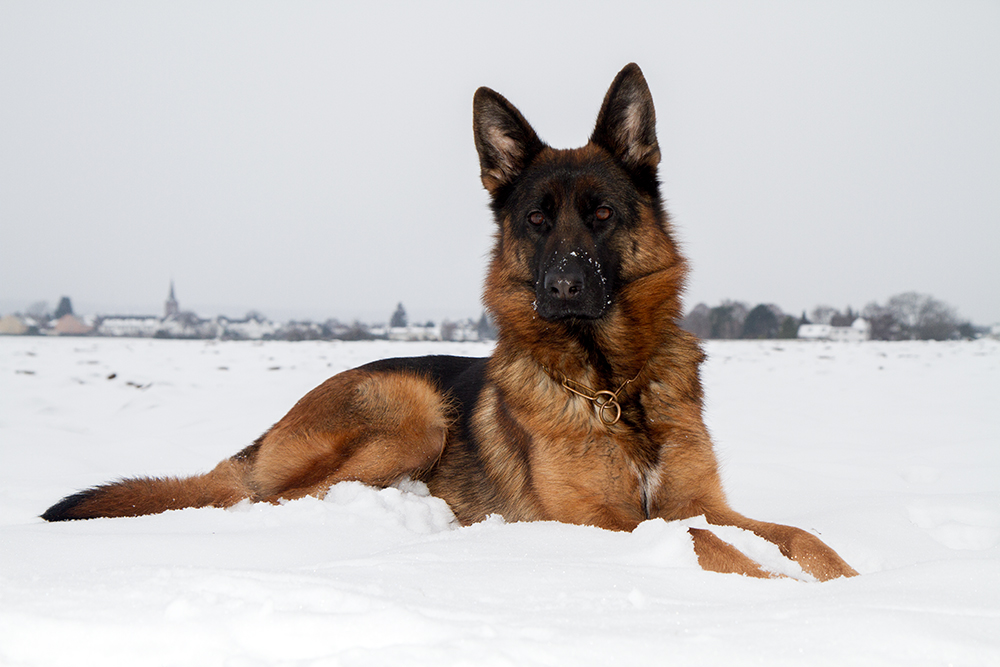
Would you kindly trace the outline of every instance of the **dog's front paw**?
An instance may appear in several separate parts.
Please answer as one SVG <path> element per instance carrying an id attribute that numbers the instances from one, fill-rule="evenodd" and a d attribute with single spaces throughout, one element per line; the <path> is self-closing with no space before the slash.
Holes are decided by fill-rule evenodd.
<path id="1" fill-rule="evenodd" d="M 840 577 L 856 577 L 859 573 L 841 558 L 836 552 L 817 537 L 797 528 L 795 533 L 788 542 L 788 551 L 787 556 L 798 562 L 802 569 L 820 581 L 826 581 Z"/>

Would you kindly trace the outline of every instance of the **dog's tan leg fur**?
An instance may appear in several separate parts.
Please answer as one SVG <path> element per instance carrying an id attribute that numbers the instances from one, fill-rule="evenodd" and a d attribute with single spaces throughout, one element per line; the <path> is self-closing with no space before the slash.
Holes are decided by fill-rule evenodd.
<path id="1" fill-rule="evenodd" d="M 388 485 L 402 477 L 428 468 L 436 462 L 443 450 L 450 421 L 450 410 L 445 398 L 431 383 L 417 375 L 399 372 L 379 373 L 353 370 L 334 376 L 302 398 L 288 414 L 266 433 L 253 457 L 249 485 L 260 500 L 272 501 L 322 494 L 334 483 L 352 480 L 374 485 Z"/>
<path id="2" fill-rule="evenodd" d="M 760 578 L 775 578 L 781 576 L 763 570 L 757 563 L 731 545 L 725 542 L 709 530 L 689 528 L 689 532 L 693 538 L 694 548 L 699 564 L 704 570 L 725 573 L 733 573 Z"/>
<path id="3" fill-rule="evenodd" d="M 706 519 L 710 524 L 734 526 L 751 532 L 777 546 L 783 556 L 797 562 L 804 571 L 810 574 L 820 581 L 825 581 L 839 577 L 857 576 L 858 572 L 848 564 L 832 549 L 815 536 L 797 527 L 752 520 L 731 510 L 718 512 L 706 512 Z"/>
<path id="4" fill-rule="evenodd" d="M 442 453 L 451 417 L 450 405 L 433 384 L 416 374 L 403 372 L 385 373 L 355 370 L 336 375 L 309 393 L 252 446 L 218 464 L 210 473 L 184 478 L 133 478 L 98 486 L 63 499 L 43 515 L 47 521 L 104 517 L 137 516 L 190 507 L 229 507 L 245 499 L 274 502 L 311 495 L 322 496 L 333 482 L 355 480 L 374 485 L 387 485 L 408 474 L 414 474 L 432 467 Z"/>

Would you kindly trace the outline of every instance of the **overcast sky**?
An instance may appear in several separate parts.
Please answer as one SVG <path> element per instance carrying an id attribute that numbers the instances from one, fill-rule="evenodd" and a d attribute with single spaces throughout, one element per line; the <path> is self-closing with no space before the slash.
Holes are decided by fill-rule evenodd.
<path id="1" fill-rule="evenodd" d="M 0 2 L 0 314 L 68 294 L 78 313 L 160 313 L 172 278 L 182 307 L 206 316 L 260 310 L 269 316 L 385 320 L 401 300 L 413 320 L 476 317 L 492 227 L 472 139 L 470 102 L 477 86 L 487 85 L 509 97 L 551 146 L 574 147 L 585 143 L 611 78 L 630 60 L 640 63 L 656 100 L 664 197 L 693 268 L 686 306 L 730 299 L 775 303 L 794 314 L 821 303 L 854 308 L 909 290 L 933 294 L 979 324 L 1000 322 L 1000 2 L 565 2 L 344 3 L 168 2 Z"/>

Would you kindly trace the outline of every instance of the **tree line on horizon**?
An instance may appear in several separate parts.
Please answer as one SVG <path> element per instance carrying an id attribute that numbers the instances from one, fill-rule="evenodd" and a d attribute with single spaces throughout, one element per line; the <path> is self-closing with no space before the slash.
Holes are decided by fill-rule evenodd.
<path id="1" fill-rule="evenodd" d="M 978 337 L 990 330 L 959 318 L 954 307 L 929 295 L 913 292 L 905 292 L 891 297 L 883 304 L 871 302 L 860 311 L 855 311 L 849 306 L 843 311 L 828 305 L 817 305 L 808 315 L 804 312 L 798 317 L 786 313 L 776 304 L 759 304 L 751 308 L 748 303 L 726 300 L 713 308 L 701 302 L 688 312 L 681 321 L 682 327 L 702 339 L 795 339 L 801 325 L 813 323 L 844 327 L 851 326 L 858 317 L 864 318 L 870 326 L 870 337 L 874 340 L 948 340 Z M 290 339 L 324 339 L 361 340 L 377 338 L 366 324 L 356 321 L 350 326 L 343 325 L 334 318 L 324 323 L 296 322 L 285 335 Z M 28 313 L 43 320 L 57 319 L 65 314 L 74 314 L 69 297 L 62 297 L 55 313 L 49 313 L 44 301 L 28 307 Z M 495 326 L 488 314 L 483 312 L 475 328 L 483 340 L 495 339 L 497 334 Z M 410 323 L 405 308 L 400 302 L 390 318 L 389 327 L 405 327 Z M 458 325 L 446 321 L 442 326 L 442 338 L 449 341 L 451 332 L 445 330 Z M 255 310 L 247 314 L 260 320 L 267 319 Z M 192 312 L 181 316 L 195 316 Z M 424 326 L 434 326 L 429 322 Z"/>
<path id="2" fill-rule="evenodd" d="M 860 311 L 855 311 L 849 306 L 843 311 L 828 305 L 818 305 L 807 315 L 804 311 L 800 317 L 784 313 L 776 304 L 759 304 L 751 308 L 747 303 L 726 300 L 714 308 L 700 302 L 686 314 L 681 323 L 683 328 L 702 339 L 791 339 L 797 337 L 801 324 L 826 324 L 834 326 L 851 326 L 859 316 L 869 322 L 871 340 L 947 340 L 976 337 L 986 331 L 986 327 L 978 327 L 958 317 L 955 308 L 929 295 L 912 292 L 905 292 L 891 297 L 883 304 L 871 302 Z"/>

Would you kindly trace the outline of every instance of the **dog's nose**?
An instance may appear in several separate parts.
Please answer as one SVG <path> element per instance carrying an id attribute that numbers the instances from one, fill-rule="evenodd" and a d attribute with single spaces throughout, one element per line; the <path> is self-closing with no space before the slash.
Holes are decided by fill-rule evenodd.
<path id="1" fill-rule="evenodd" d="M 573 272 L 549 272 L 545 278 L 544 285 L 545 289 L 552 297 L 562 300 L 568 300 L 576 298 L 582 293 L 584 285 L 583 277 L 581 273 Z"/>

